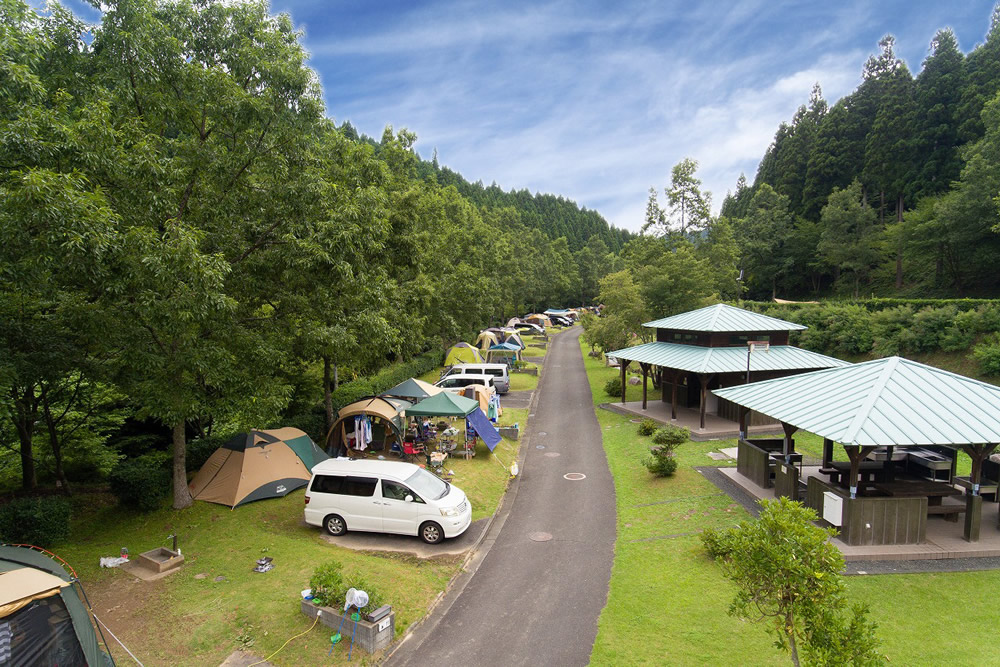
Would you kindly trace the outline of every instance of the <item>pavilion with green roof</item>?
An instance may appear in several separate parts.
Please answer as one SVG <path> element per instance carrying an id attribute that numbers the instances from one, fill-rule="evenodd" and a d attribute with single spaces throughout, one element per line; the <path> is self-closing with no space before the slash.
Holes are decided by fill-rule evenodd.
<path id="1" fill-rule="evenodd" d="M 845 366 L 847 362 L 789 345 L 789 332 L 807 328 L 801 325 L 724 304 L 710 306 L 646 323 L 642 326 L 656 330 L 656 341 L 606 353 L 607 357 L 620 361 L 622 384 L 622 400 L 624 405 L 626 370 L 629 362 L 637 362 L 643 374 L 642 411 L 647 409 L 647 381 L 650 374 L 657 374 L 662 388 L 662 400 L 670 403 L 671 420 L 678 420 L 678 407 L 698 408 L 700 428 L 704 430 L 707 413 L 736 422 L 739 415 L 738 407 L 727 399 L 719 400 L 710 391 L 745 384 L 750 377 L 755 380 L 776 378 L 818 369 Z M 751 351 L 750 342 L 760 343 Z M 741 423 L 741 433 L 748 426 Z"/>
<path id="2" fill-rule="evenodd" d="M 799 496 L 798 471 L 790 464 L 794 446 L 791 436 L 799 429 L 825 438 L 821 473 L 831 476 L 830 483 L 815 475 L 807 478 L 806 503 L 841 529 L 841 540 L 850 545 L 922 544 L 929 515 L 965 516 L 963 536 L 969 542 L 979 541 L 983 491 L 988 483 L 995 494 L 997 481 L 983 478 L 983 468 L 1000 442 L 1000 387 L 899 357 L 883 359 L 716 390 L 717 395 L 746 409 L 764 414 L 784 425 L 785 437 L 780 448 L 768 448 L 763 442 L 741 439 L 737 466 L 752 477 L 758 468 L 754 461 L 770 461 L 777 495 Z M 908 456 L 921 472 L 937 451 L 951 451 L 949 478 L 942 483 L 937 476 L 913 475 Z M 971 474 L 966 478 L 954 477 L 953 461 L 959 450 L 971 458 Z M 833 461 L 833 443 L 842 444 L 850 464 Z M 964 494 L 964 503 L 946 504 L 943 499 Z"/>

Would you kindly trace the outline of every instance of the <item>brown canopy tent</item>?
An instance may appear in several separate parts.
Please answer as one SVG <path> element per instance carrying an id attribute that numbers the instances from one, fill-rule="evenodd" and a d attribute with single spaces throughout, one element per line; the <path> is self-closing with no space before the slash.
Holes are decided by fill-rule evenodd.
<path id="1" fill-rule="evenodd" d="M 399 398 L 386 396 L 374 396 L 361 399 L 342 408 L 338 413 L 337 418 L 327 435 L 326 440 L 327 452 L 342 452 L 354 448 L 354 417 L 367 416 L 373 420 L 372 444 L 377 445 L 372 449 L 377 449 L 379 444 L 388 450 L 392 442 L 400 442 L 405 426 L 405 410 L 413 405 L 413 402 Z"/>
<path id="2" fill-rule="evenodd" d="M 303 431 L 292 427 L 264 431 L 256 430 L 233 437 L 210 456 L 189 485 L 193 499 L 235 507 L 251 501 L 282 496 L 308 483 L 312 467 L 327 457 Z"/>

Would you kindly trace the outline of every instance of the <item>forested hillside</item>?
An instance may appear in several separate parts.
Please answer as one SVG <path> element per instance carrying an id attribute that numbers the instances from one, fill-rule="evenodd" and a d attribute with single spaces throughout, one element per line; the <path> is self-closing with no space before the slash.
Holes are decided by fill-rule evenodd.
<path id="1" fill-rule="evenodd" d="M 893 36 L 886 36 L 863 67 L 863 81 L 856 90 L 829 107 L 817 83 L 808 102 L 786 123 L 781 123 L 751 185 L 742 176 L 720 212 L 733 223 L 737 238 L 764 250 L 742 261 L 752 296 L 799 295 L 834 289 L 845 294 L 994 295 L 1000 284 L 994 261 L 1000 251 L 1000 236 L 994 230 L 1000 221 L 995 197 L 1000 190 L 1000 56 L 1000 10 L 994 10 L 985 41 L 966 55 L 959 50 L 956 35 L 947 28 L 938 32 L 916 77 L 895 54 Z"/>
<path id="2" fill-rule="evenodd" d="M 307 56 L 288 15 L 272 16 L 267 2 L 181 2 L 150 0 L 106 3 L 100 25 L 87 26 L 57 5 L 41 13 L 20 0 L 0 1 L 0 361 L 0 471 L 15 471 L 27 492 L 43 481 L 101 478 L 122 455 L 121 429 L 140 436 L 172 433 L 177 507 L 191 503 L 184 483 L 186 442 L 189 436 L 267 426 L 320 410 L 338 378 L 353 378 L 473 335 L 479 328 L 528 311 L 589 302 L 597 293 L 597 281 L 615 266 L 616 236 L 598 215 L 554 197 L 482 199 L 456 175 L 432 179 L 413 148 L 414 134 L 388 128 L 377 143 L 347 136 L 328 119 L 317 77 L 305 64 Z M 162 438 L 130 438 L 129 456 L 163 445 Z M 563 228 L 574 238 L 547 235 Z"/>

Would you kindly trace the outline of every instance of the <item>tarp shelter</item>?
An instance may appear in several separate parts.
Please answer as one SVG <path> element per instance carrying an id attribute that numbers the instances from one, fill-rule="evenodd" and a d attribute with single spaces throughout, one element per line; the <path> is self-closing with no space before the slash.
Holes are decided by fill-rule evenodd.
<path id="1" fill-rule="evenodd" d="M 42 553 L 26 547 L 0 546 L 0 665 L 45 665 L 78 666 L 111 664 L 110 657 L 101 650 L 89 614 L 82 600 L 78 581 L 58 563 Z"/>
<path id="2" fill-rule="evenodd" d="M 380 442 L 384 445 L 393 441 L 401 441 L 400 436 L 404 431 L 407 411 L 416 401 L 387 396 L 375 396 L 361 399 L 340 409 L 336 420 L 327 435 L 326 442 L 328 451 L 337 452 L 347 447 L 349 441 L 348 432 L 354 434 L 354 417 L 363 416 L 371 417 L 373 421 L 373 442 Z"/>
<path id="3" fill-rule="evenodd" d="M 424 381 L 414 378 L 410 378 L 381 394 L 380 397 L 396 397 L 406 399 L 411 399 L 415 402 L 437 394 L 445 390 Z"/>
<path id="4" fill-rule="evenodd" d="M 233 437 L 212 454 L 190 483 L 189 488 L 194 499 L 226 505 L 234 508 L 239 505 L 261 499 L 283 497 L 293 490 L 306 485 L 311 477 L 311 468 L 329 457 L 301 430 L 294 428 L 281 428 L 272 430 L 254 430 Z"/>
<path id="5" fill-rule="evenodd" d="M 497 334 L 492 331 L 482 331 L 476 339 L 476 343 L 479 347 L 480 350 L 484 351 L 490 348 L 490 346 L 497 344 L 499 341 Z"/>
<path id="6" fill-rule="evenodd" d="M 491 346 L 487 354 L 491 362 L 500 359 L 504 360 L 511 359 L 521 359 L 521 348 L 513 343 L 499 343 L 501 344 Z"/>
<path id="7" fill-rule="evenodd" d="M 444 365 L 447 366 L 463 363 L 484 363 L 485 360 L 477 349 L 468 343 L 463 342 L 459 342 L 448 350 L 445 357 Z"/>
<path id="8" fill-rule="evenodd" d="M 478 410 L 471 412 L 467 417 L 467 422 L 483 440 L 487 447 L 492 452 L 500 441 L 501 437 L 498 431 L 489 421 L 485 414 Z"/>

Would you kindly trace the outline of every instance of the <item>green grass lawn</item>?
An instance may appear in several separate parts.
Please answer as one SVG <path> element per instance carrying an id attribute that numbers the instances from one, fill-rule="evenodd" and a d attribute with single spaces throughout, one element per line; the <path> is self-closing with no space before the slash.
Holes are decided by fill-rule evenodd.
<path id="1" fill-rule="evenodd" d="M 396 636 L 422 617 L 433 600 L 459 571 L 461 557 L 447 557 L 422 561 L 406 555 L 356 552 L 325 541 L 320 529 L 303 524 L 303 490 L 298 490 L 281 499 L 265 500 L 234 509 L 198 501 L 189 510 L 177 511 L 167 508 L 143 515 L 118 507 L 108 493 L 90 493 L 74 495 L 75 510 L 70 541 L 52 548 L 76 569 L 99 615 L 145 664 L 219 664 L 231 651 L 242 648 L 266 658 L 288 638 L 308 629 L 311 623 L 299 612 L 299 594 L 318 565 L 332 559 L 343 563 L 345 573 L 357 573 L 382 590 L 396 612 Z M 445 468 L 454 471 L 453 483 L 465 491 L 473 507 L 473 521 L 487 517 L 495 511 L 510 480 L 505 466 L 516 458 L 520 442 L 503 439 L 492 456 L 480 440 L 474 459 L 447 459 Z M 168 543 L 167 536 L 176 532 L 186 561 L 181 570 L 155 582 L 139 582 L 125 571 L 98 568 L 99 557 L 117 554 L 123 545 L 134 555 Z M 343 645 L 328 658 L 330 630 L 321 625 L 294 641 L 271 661 L 279 665 L 346 664 L 347 649 Z M 528 409 L 505 409 L 500 425 L 525 424 Z M 275 569 L 263 574 L 252 573 L 255 560 L 263 556 L 273 557 Z M 131 664 L 119 648 L 111 647 L 120 664 Z"/>
<path id="2" fill-rule="evenodd" d="M 672 478 L 655 478 L 640 464 L 652 441 L 637 435 L 634 421 L 598 408 L 597 415 L 610 468 L 615 480 L 618 530 L 608 603 L 601 615 L 591 661 L 594 665 L 729 664 L 754 665 L 788 665 L 788 656 L 776 649 L 762 626 L 739 621 L 726 614 L 735 589 L 722 577 L 720 568 L 704 554 L 697 533 L 707 527 L 725 527 L 750 518 L 747 512 L 692 468 L 715 464 L 706 453 L 731 444 L 725 441 L 689 442 L 678 448 L 679 469 Z M 895 665 L 975 665 L 996 663 L 992 643 L 995 612 L 988 592 L 1000 584 L 1000 572 L 908 574 L 847 577 L 850 600 L 868 603 L 886 654 Z M 603 393 L 604 382 L 619 372 L 586 355 L 586 346 L 582 348 L 595 405 L 613 400 Z M 811 434 L 797 433 L 796 447 L 818 457 L 823 440 Z M 629 387 L 629 401 L 633 391 L 642 387 Z M 842 450 L 836 456 L 846 458 Z"/>
<path id="3" fill-rule="evenodd" d="M 523 373 L 509 373 L 510 383 L 510 391 L 520 391 L 533 390 L 537 388 L 540 379 L 540 375 L 534 375 Z"/>

